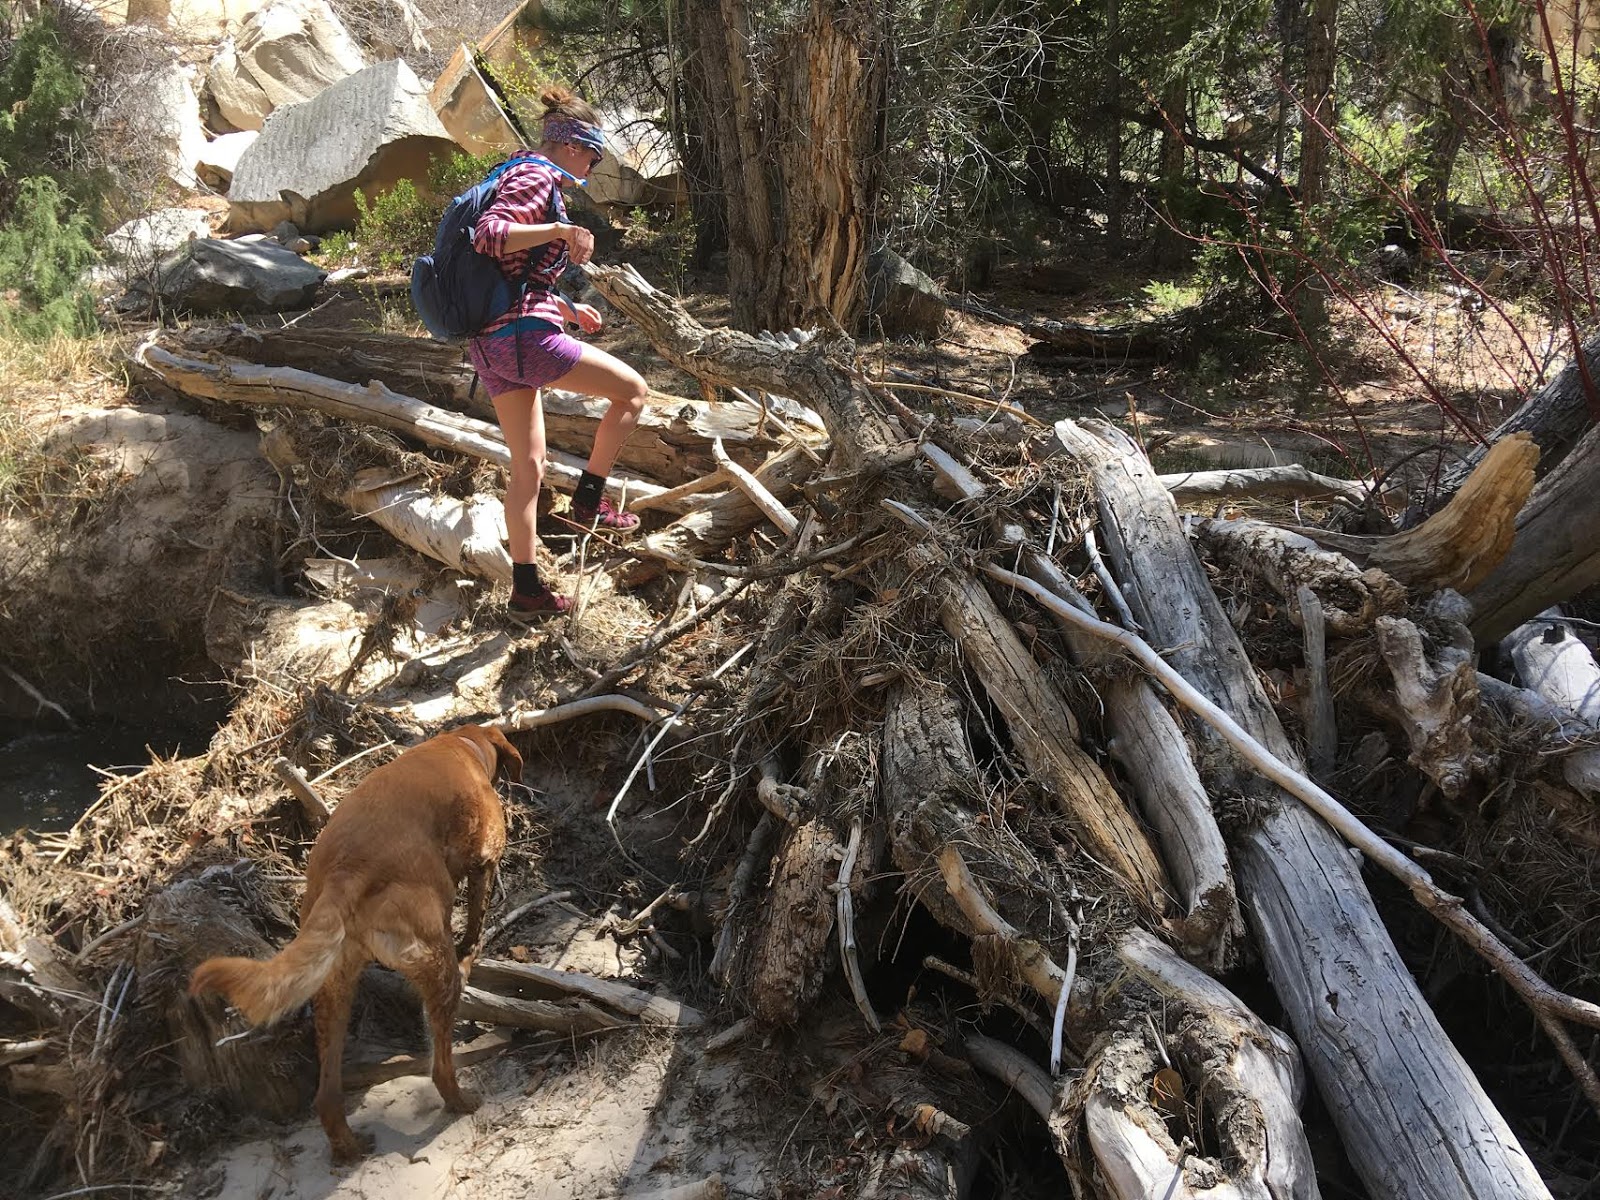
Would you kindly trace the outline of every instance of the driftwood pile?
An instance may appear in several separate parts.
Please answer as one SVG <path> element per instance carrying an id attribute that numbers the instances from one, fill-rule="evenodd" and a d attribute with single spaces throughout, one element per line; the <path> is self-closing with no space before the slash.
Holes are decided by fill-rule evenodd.
<path id="1" fill-rule="evenodd" d="M 886 1025 L 901 997 L 873 992 L 874 964 L 892 955 L 907 905 L 918 906 L 970 948 L 971 969 L 936 966 L 1036 1030 L 1027 1046 L 966 1030 L 966 1057 L 1037 1108 L 1080 1196 L 1301 1198 L 1320 1194 L 1301 1112 L 1310 1077 L 1372 1197 L 1541 1197 L 1552 1193 L 1419 990 L 1378 913 L 1368 881 L 1385 875 L 1528 1006 L 1589 1103 L 1600 1110 L 1600 1082 L 1584 1056 L 1600 1007 L 1545 983 L 1512 946 L 1496 916 L 1437 883 L 1412 844 L 1379 835 L 1339 799 L 1361 806 L 1375 736 L 1440 803 L 1471 803 L 1502 786 L 1536 786 L 1573 820 L 1568 839 L 1595 841 L 1584 809 L 1600 795 L 1600 671 L 1551 594 L 1505 640 L 1515 670 L 1480 674 L 1473 599 L 1493 588 L 1525 516 L 1560 470 L 1535 483 L 1539 450 L 1526 432 L 1502 439 L 1431 519 L 1405 532 L 1366 538 L 1231 516 L 1183 518 L 1174 502 L 1282 496 L 1381 509 L 1367 486 L 1290 469 L 1160 477 L 1131 438 L 1101 421 L 1041 423 L 994 403 L 873 380 L 839 335 L 761 337 L 701 326 L 629 268 L 588 268 L 594 286 L 704 389 L 703 398 L 656 397 L 623 457 L 616 489 L 650 529 L 625 546 L 590 538 L 586 566 L 627 587 L 651 582 L 669 613 L 653 634 L 541 710 L 504 716 L 514 730 L 617 707 L 657 724 L 607 818 L 656 748 L 696 731 L 684 878 L 718 894 L 710 971 L 743 1029 L 800 1024 L 827 990 L 849 994 L 866 1028 Z M 491 465 L 507 453 L 456 351 L 401 339 L 229 330 L 173 336 L 139 350 L 146 377 L 202 401 L 318 412 Z M 447 567 L 498 582 L 510 580 L 494 494 L 354 464 L 325 493 Z M 600 995 L 523 963 L 481 963 L 462 1013 L 488 1023 L 592 1031 L 622 1020 L 698 1024 L 700 1013 L 642 993 Z M 675 709 L 629 683 L 668 646 L 718 618 L 730 656 Z M 971 1128 L 951 1118 L 896 1182 L 896 1195 L 958 1197 L 969 1179 Z M 599 413 L 593 403 L 551 391 L 546 398 L 554 487 L 570 487 Z M 1286 1029 L 1274 1029 L 1217 978 L 1257 959 L 1265 965 Z M 11 982 L 44 1005 L 54 964 L 18 929 L 6 946 Z"/>

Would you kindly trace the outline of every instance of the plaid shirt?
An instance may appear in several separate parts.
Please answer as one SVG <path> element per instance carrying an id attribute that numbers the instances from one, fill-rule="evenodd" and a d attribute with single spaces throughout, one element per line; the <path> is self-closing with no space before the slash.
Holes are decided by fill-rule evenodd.
<path id="1" fill-rule="evenodd" d="M 526 250 L 506 251 L 505 244 L 511 226 L 568 222 L 568 218 L 559 183 L 561 177 L 557 170 L 540 160 L 531 160 L 510 166 L 500 177 L 496 198 L 476 224 L 473 241 L 477 251 L 495 257 L 504 276 L 515 283 L 529 264 L 528 286 L 519 305 L 493 321 L 477 336 L 487 336 L 522 316 L 545 320 L 558 329 L 565 329 L 565 311 L 555 297 L 556 284 L 569 262 L 566 240 L 559 239 Z"/>

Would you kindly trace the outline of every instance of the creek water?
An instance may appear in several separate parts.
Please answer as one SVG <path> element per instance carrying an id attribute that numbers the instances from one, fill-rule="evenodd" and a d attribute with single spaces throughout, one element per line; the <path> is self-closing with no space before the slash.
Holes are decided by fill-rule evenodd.
<path id="1" fill-rule="evenodd" d="M 135 773 L 149 763 L 152 752 L 165 756 L 202 751 L 215 727 L 205 723 L 162 720 L 145 726 L 102 720 L 73 729 L 31 723 L 0 720 L 0 838 L 24 827 L 39 831 L 68 829 L 95 800 L 104 777 L 92 768 L 123 774 Z"/>

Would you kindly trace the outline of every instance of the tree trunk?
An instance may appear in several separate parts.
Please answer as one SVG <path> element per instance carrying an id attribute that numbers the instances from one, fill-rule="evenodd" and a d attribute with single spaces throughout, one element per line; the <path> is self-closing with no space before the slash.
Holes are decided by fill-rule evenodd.
<path id="1" fill-rule="evenodd" d="M 1106 186 L 1107 247 L 1111 254 L 1121 254 L 1123 247 L 1123 222 L 1125 194 L 1123 184 L 1122 152 L 1123 148 L 1120 99 L 1122 90 L 1120 13 L 1118 0 L 1107 0 L 1106 6 L 1104 46 L 1105 59 L 1104 102 L 1107 122 Z"/>
<path id="2" fill-rule="evenodd" d="M 811 0 L 794 24 L 780 31 L 757 29 L 745 0 L 689 0 L 685 23 L 701 56 L 707 109 L 714 115 L 714 155 L 727 205 L 728 273 L 733 326 L 748 331 L 812 324 L 821 316 L 853 329 L 864 314 L 866 256 L 872 229 L 877 186 L 875 176 L 887 79 L 883 63 L 883 17 L 878 4 L 845 4 L 837 0 Z"/>
<path id="3" fill-rule="evenodd" d="M 804 20 L 786 38 L 776 120 L 770 136 L 778 151 L 781 172 L 782 236 L 769 304 L 759 315 L 761 329 L 809 328 L 830 320 L 851 333 L 859 328 L 865 312 L 865 270 L 877 184 L 878 118 L 884 104 L 883 18 L 877 3 L 842 3 L 838 0 L 812 0 Z"/>
<path id="4" fill-rule="evenodd" d="M 1492 572 L 1468 595 L 1476 611 L 1471 628 L 1481 646 L 1500 639 L 1513 628 L 1550 607 L 1570 600 L 1577 594 L 1600 583 L 1600 541 L 1595 534 L 1600 527 L 1600 427 L 1591 428 L 1553 472 L 1539 481 L 1517 517 L 1514 543 Z"/>
<path id="5" fill-rule="evenodd" d="M 1156 226 L 1154 255 L 1156 266 L 1169 269 L 1183 266 L 1188 260 L 1191 249 L 1179 219 L 1173 210 L 1173 203 L 1185 186 L 1184 173 L 1186 154 L 1183 134 L 1187 120 L 1188 80 L 1186 74 L 1180 74 L 1167 84 L 1161 100 L 1164 125 L 1161 138 L 1160 166 L 1160 185 L 1163 209 Z"/>
<path id="6" fill-rule="evenodd" d="M 715 118 L 716 163 L 726 206 L 729 295 L 734 326 L 753 332 L 762 327 L 764 281 L 770 271 L 777 242 L 775 208 L 768 173 L 769 157 L 763 134 L 762 108 L 770 101 L 766 90 L 757 86 L 749 66 L 754 43 L 749 12 L 744 0 L 688 0 L 685 18 L 694 31 L 705 74 L 708 108 Z"/>
<path id="7" fill-rule="evenodd" d="M 1358 1172 L 1372 1195 L 1402 1200 L 1549 1196 L 1534 1167 L 1423 999 L 1379 918 L 1354 859 L 1335 833 L 1291 797 L 1249 777 L 1203 728 L 1195 733 L 1212 750 L 1202 761 L 1212 793 L 1255 795 L 1264 805 L 1255 823 L 1234 833 L 1235 867 L 1245 905 L 1280 1000 Z M 1110 554 L 1146 637 L 1167 648 L 1172 665 L 1282 760 L 1299 764 L 1230 621 L 1182 533 L 1175 509 L 1137 447 L 1115 429 L 1096 423 L 1093 433 L 1065 421 L 1056 427 L 1064 445 L 1091 469 Z"/>
<path id="8" fill-rule="evenodd" d="M 1333 88 L 1336 53 L 1338 0 L 1314 0 L 1306 34 L 1306 74 L 1303 101 L 1301 151 L 1298 188 L 1302 217 L 1301 244 L 1307 246 L 1317 230 L 1309 218 L 1325 198 L 1329 139 L 1323 128 L 1332 129 L 1336 118 Z M 1320 324 L 1324 311 L 1324 297 L 1320 278 L 1302 266 L 1295 287 L 1296 308 L 1303 324 Z"/>

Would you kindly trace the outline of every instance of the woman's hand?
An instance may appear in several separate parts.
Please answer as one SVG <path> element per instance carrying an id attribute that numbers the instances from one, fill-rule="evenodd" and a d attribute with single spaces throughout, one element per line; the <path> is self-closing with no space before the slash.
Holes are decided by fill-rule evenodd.
<path id="1" fill-rule="evenodd" d="M 567 243 L 569 257 L 574 264 L 581 265 L 590 262 L 594 251 L 594 236 L 591 231 L 579 225 L 567 225 L 564 239 Z"/>
<path id="2" fill-rule="evenodd" d="M 572 304 L 571 308 L 576 322 L 583 333 L 590 334 L 598 332 L 603 328 L 603 318 L 598 310 L 588 304 Z"/>

